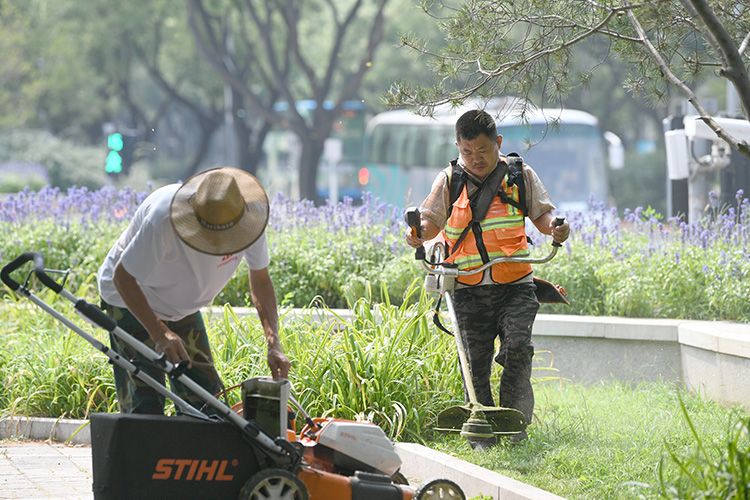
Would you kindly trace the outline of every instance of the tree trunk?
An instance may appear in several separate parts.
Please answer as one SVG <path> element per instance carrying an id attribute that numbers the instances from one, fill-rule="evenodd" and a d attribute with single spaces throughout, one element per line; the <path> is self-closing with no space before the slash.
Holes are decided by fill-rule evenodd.
<path id="1" fill-rule="evenodd" d="M 184 171 L 182 178 L 185 179 L 195 174 L 202 163 L 208 151 L 212 139 L 219 124 L 220 116 L 213 116 L 209 118 L 196 114 L 200 128 L 200 138 L 190 161 Z"/>
<path id="2" fill-rule="evenodd" d="M 272 125 L 267 121 L 260 119 L 250 126 L 242 119 L 235 116 L 234 125 L 235 130 L 238 164 L 239 168 L 246 170 L 256 176 L 263 156 L 263 145 L 266 137 Z"/>
<path id="3" fill-rule="evenodd" d="M 248 113 L 243 96 L 232 87 L 232 110 L 236 149 L 237 166 L 255 175 L 257 175 L 259 165 L 263 157 L 263 146 L 266 136 L 271 128 L 271 123 L 267 120 L 263 118 L 259 118 L 249 121 L 246 117 Z"/>
<path id="4" fill-rule="evenodd" d="M 299 164 L 299 189 L 301 198 L 314 201 L 316 205 L 320 204 L 321 200 L 317 193 L 316 182 L 319 162 L 324 150 L 324 141 L 316 140 L 307 137 L 302 139 L 302 146 Z"/>

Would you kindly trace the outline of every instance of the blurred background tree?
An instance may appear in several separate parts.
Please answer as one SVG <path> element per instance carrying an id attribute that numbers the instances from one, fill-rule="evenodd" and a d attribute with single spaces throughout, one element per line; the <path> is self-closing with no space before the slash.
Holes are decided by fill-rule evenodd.
<path id="1" fill-rule="evenodd" d="M 625 7 L 582 9 L 580 2 L 516 2 L 509 4 L 486 0 L 416 3 L 410 0 L 312 0 L 308 2 L 235 2 L 227 0 L 133 0 L 127 4 L 102 0 L 13 0 L 0 2 L 0 50 L 4 56 L 0 79 L 0 163 L 39 164 L 51 171 L 48 180 L 59 185 L 116 183 L 142 187 L 184 179 L 198 170 L 221 164 L 236 164 L 256 174 L 267 162 L 264 147 L 271 132 L 282 129 L 296 136 L 301 147 L 298 194 L 316 199 L 315 180 L 325 142 L 338 124 L 345 101 L 360 102 L 368 116 L 395 104 L 423 104 L 439 98 L 460 99 L 468 88 L 481 94 L 518 95 L 537 103 L 581 109 L 597 116 L 603 129 L 619 134 L 626 147 L 626 169 L 611 176 L 613 197 L 618 206 L 663 206 L 666 179 L 661 124 L 675 98 L 667 76 L 649 54 L 632 21 L 634 15 L 669 63 L 683 61 L 671 70 L 699 96 L 717 95 L 714 74 L 716 60 L 728 67 L 708 35 L 701 15 L 686 15 L 682 2 L 663 2 Z M 127 176 L 105 176 L 106 124 L 137 135 L 133 168 Z M 691 1 L 709 6 L 740 50 L 741 36 L 750 31 L 746 5 Z M 502 69 L 513 55 L 513 70 L 494 74 L 489 68 Z M 551 23 L 544 15 L 575 21 L 571 24 Z M 301 101 L 313 102 L 307 113 L 296 109 Z M 6 190 L 23 182 L 15 179 Z"/>

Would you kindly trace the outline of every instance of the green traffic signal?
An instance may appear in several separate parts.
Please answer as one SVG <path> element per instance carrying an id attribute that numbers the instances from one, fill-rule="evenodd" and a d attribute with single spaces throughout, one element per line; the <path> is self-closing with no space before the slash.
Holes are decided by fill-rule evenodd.
<path id="1" fill-rule="evenodd" d="M 122 134 L 118 132 L 108 134 L 107 140 L 108 148 L 113 151 L 119 152 L 123 149 L 124 143 Z"/>
<path id="2" fill-rule="evenodd" d="M 120 174 L 123 170 L 123 164 L 122 151 L 124 147 L 124 140 L 122 134 L 118 132 L 108 134 L 107 139 L 107 143 L 109 151 L 105 163 L 105 172 L 109 174 Z"/>
<path id="3" fill-rule="evenodd" d="M 122 173 L 122 158 L 119 152 L 115 150 L 111 150 L 106 157 L 105 169 L 105 173 L 116 174 Z"/>

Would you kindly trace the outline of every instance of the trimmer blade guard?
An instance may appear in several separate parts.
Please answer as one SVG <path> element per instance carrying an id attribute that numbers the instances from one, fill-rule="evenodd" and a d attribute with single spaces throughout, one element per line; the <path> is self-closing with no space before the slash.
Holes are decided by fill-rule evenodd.
<path id="1" fill-rule="evenodd" d="M 567 292 L 564 287 L 539 278 L 534 277 L 533 281 L 537 288 L 536 288 L 535 292 L 537 299 L 540 303 L 561 303 L 569 305 L 569 302 Z"/>
<path id="2" fill-rule="evenodd" d="M 525 418 L 522 412 L 518 410 L 510 408 L 492 407 L 483 407 L 474 407 L 474 410 L 481 409 L 487 421 L 492 426 L 492 433 L 496 435 L 507 435 L 515 434 L 525 429 L 526 425 Z M 437 417 L 437 425 L 435 429 L 440 432 L 461 432 L 464 424 L 469 420 L 473 409 L 468 405 L 450 407 L 440 412 Z"/>

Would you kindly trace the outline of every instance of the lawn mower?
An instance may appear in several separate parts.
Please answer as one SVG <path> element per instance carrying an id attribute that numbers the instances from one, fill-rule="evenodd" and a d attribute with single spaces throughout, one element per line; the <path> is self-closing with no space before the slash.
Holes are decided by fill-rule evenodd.
<path id="1" fill-rule="evenodd" d="M 433 319 L 437 326 L 454 337 L 468 404 L 450 407 L 438 413 L 436 430 L 442 432 L 457 432 L 471 442 L 479 442 L 501 436 L 511 436 L 523 432 L 527 425 L 526 419 L 521 411 L 512 408 L 484 406 L 478 402 L 473 382 L 469 360 L 467 356 L 466 339 L 459 327 L 455 312 L 451 293 L 454 289 L 456 277 L 479 273 L 495 264 L 507 262 L 538 264 L 550 261 L 556 254 L 561 245 L 553 242 L 551 251 L 547 256 L 539 258 L 502 256 L 491 260 L 476 268 L 469 270 L 459 270 L 455 264 L 443 261 L 447 255 L 446 248 L 443 242 L 432 240 L 428 256 L 424 246 L 418 247 L 415 252 L 415 259 L 421 261 L 428 274 L 425 279 L 425 291 L 439 294 L 445 302 L 453 331 L 449 331 L 442 326 L 439 319 L 440 302 L 438 301 Z M 568 303 L 565 290 L 561 287 L 534 277 L 537 297 L 540 302 L 555 303 Z M 421 238 L 421 217 L 417 208 L 411 207 L 405 211 L 404 218 L 414 235 Z M 557 227 L 564 223 L 564 218 L 557 217 L 554 223 Z"/>
<path id="2" fill-rule="evenodd" d="M 75 296 L 63 288 L 69 271 L 46 269 L 41 254 L 28 251 L 1 268 L 0 279 L 17 294 L 27 298 L 76 333 L 109 358 L 109 362 L 124 369 L 174 403 L 179 416 L 95 413 L 91 415 L 93 490 L 95 499 L 178 499 L 308 500 L 420 500 L 441 499 L 466 500 L 458 484 L 446 479 L 433 479 L 414 489 L 399 472 L 401 461 L 392 443 L 378 425 L 331 418 L 311 418 L 293 398 L 289 381 L 258 377 L 247 380 L 242 384 L 242 410 L 241 414 L 201 387 L 186 374 L 187 362 L 174 364 L 123 330 L 97 306 Z M 86 321 L 111 333 L 137 350 L 141 358 L 135 361 L 124 358 L 71 321 L 32 292 L 29 286 L 33 276 L 46 287 L 73 304 L 76 311 Z M 158 367 L 174 381 L 181 383 L 205 403 L 202 408 L 195 408 L 140 369 L 145 363 Z M 22 285 L 10 277 L 12 273 L 30 261 L 34 265 Z M 290 401 L 304 417 L 305 424 L 298 433 Z M 49 274 L 63 274 L 60 283 Z"/>

